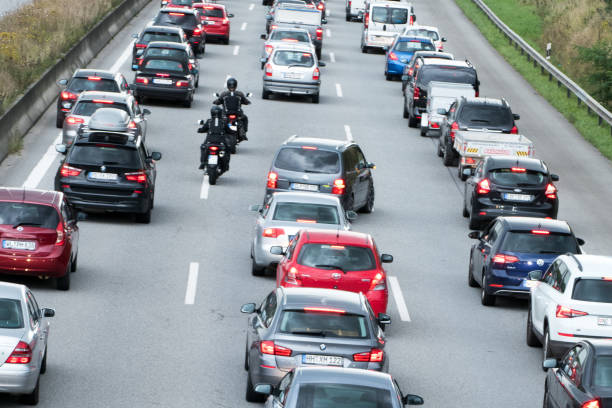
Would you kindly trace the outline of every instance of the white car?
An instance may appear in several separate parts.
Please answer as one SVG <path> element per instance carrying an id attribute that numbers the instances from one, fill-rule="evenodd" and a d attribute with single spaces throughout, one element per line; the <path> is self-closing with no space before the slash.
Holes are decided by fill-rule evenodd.
<path id="1" fill-rule="evenodd" d="M 443 51 L 443 42 L 446 42 L 446 38 L 440 36 L 438 28 L 431 26 L 414 25 L 406 28 L 402 34 L 404 36 L 426 37 L 431 39 L 433 41 L 437 51 L 439 52 Z"/>
<path id="2" fill-rule="evenodd" d="M 533 271 L 529 274 L 531 281 L 531 298 L 527 321 L 526 340 L 529 346 L 543 345 L 543 359 L 560 356 L 576 342 L 593 339 L 612 339 L 612 257 L 608 256 L 566 254 L 558 257 L 541 277 L 541 271 Z"/>

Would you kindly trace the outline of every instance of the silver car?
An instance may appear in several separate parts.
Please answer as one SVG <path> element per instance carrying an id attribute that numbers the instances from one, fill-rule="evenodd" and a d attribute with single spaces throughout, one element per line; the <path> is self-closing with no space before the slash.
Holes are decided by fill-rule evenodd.
<path id="1" fill-rule="evenodd" d="M 300 366 L 328 366 L 360 369 L 386 372 L 388 368 L 388 356 L 384 349 L 386 341 L 381 326 L 388 324 L 392 321 L 388 315 L 382 314 L 375 318 L 366 298 L 363 294 L 333 289 L 309 288 L 286 288 L 280 287 L 270 293 L 258 308 L 252 303 L 242 305 L 241 312 L 251 314 L 247 326 L 247 337 L 245 355 L 245 369 L 248 370 L 246 396 L 247 401 L 263 401 L 263 395 L 255 391 L 254 384 L 270 384 L 275 387 L 289 371 Z"/>
<path id="2" fill-rule="evenodd" d="M 47 339 L 49 331 L 49 318 L 55 315 L 55 310 L 39 307 L 31 291 L 23 285 L 0 282 L 0 362 L 0 393 L 19 394 L 23 403 L 30 405 L 38 404 L 39 397 L 39 377 L 46 372 L 47 350 Z"/>
<path id="3" fill-rule="evenodd" d="M 340 201 L 336 196 L 305 192 L 277 192 L 272 195 L 265 205 L 252 205 L 250 209 L 258 212 L 254 229 L 251 249 L 252 267 L 252 274 L 256 276 L 264 275 L 266 269 L 280 261 L 283 255 L 274 255 L 270 253 L 270 247 L 277 246 L 287 247 L 289 242 L 299 230 L 306 227 L 310 229 L 339 229 L 345 231 L 351 230 L 350 221 L 356 218 L 356 213 L 352 211 L 345 212 Z"/>
<path id="4" fill-rule="evenodd" d="M 288 95 L 300 95 L 311 96 L 313 103 L 319 103 L 320 81 L 320 71 L 319 67 L 324 67 L 325 63 L 318 60 L 311 46 L 297 43 L 287 43 L 274 49 L 272 53 L 265 62 L 264 68 L 262 98 L 269 99 L 270 95 L 274 93 L 278 93 Z"/>
<path id="5" fill-rule="evenodd" d="M 311 52 L 315 54 L 315 48 L 309 33 L 307 30 L 298 28 L 278 28 L 271 31 L 269 35 L 264 34 L 260 35 L 262 39 L 266 40 L 262 48 L 261 59 L 261 68 L 263 69 L 266 61 L 276 46 L 281 46 L 288 43 L 297 43 L 311 46 Z"/>

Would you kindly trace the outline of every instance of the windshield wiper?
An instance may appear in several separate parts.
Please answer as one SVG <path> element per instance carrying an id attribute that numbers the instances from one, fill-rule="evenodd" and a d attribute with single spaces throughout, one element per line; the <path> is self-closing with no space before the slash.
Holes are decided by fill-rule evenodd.
<path id="1" fill-rule="evenodd" d="M 114 165 L 119 164 L 119 162 L 113 161 L 103 161 L 102 163 L 105 165 Z"/>
<path id="2" fill-rule="evenodd" d="M 346 271 L 341 267 L 337 265 L 327 264 L 318 264 L 314 266 L 317 268 L 327 268 L 336 269 L 341 271 L 344 273 L 346 273 Z"/>
<path id="3" fill-rule="evenodd" d="M 301 64 L 291 64 L 293 65 L 289 65 L 288 68 L 297 67 L 308 67 L 307 65 Z"/>
<path id="4" fill-rule="evenodd" d="M 564 252 L 557 251 L 545 250 L 541 250 L 543 251 L 539 251 L 538 253 L 543 254 L 555 254 L 562 253 Z"/>
<path id="5" fill-rule="evenodd" d="M 28 225 L 29 226 L 38 226 L 42 225 L 41 223 L 25 221 L 21 222 L 19 222 L 13 225 L 13 227 L 14 229 L 20 226 Z"/>
<path id="6" fill-rule="evenodd" d="M 292 334 L 301 335 L 324 336 L 325 338 L 326 332 L 322 330 L 307 330 L 309 331 L 303 330 L 294 330 L 289 332 Z"/>
<path id="7" fill-rule="evenodd" d="M 325 172 L 314 170 L 304 169 L 303 171 L 307 173 L 316 173 L 320 174 Z"/>

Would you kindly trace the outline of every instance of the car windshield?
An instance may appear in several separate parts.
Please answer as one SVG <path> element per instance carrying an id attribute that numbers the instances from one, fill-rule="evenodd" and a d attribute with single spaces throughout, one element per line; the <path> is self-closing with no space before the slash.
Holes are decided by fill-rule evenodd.
<path id="1" fill-rule="evenodd" d="M 578 253 L 578 248 L 576 240 L 573 235 L 550 232 L 549 234 L 537 234 L 530 231 L 510 231 L 507 234 L 500 249 L 503 251 L 526 253 Z"/>
<path id="2" fill-rule="evenodd" d="M 426 68 L 421 70 L 418 74 L 417 81 L 421 87 L 426 85 L 432 81 L 437 81 L 457 83 L 465 83 L 474 85 L 476 82 L 476 76 L 475 71 L 468 69 L 468 70 L 452 66 L 437 66 L 433 67 L 429 66 Z"/>
<path id="3" fill-rule="evenodd" d="M 526 187 L 531 186 L 542 186 L 547 180 L 547 176 L 543 172 L 528 170 L 520 171 L 516 171 L 511 168 L 502 168 L 500 169 L 496 169 L 489 171 L 489 177 L 494 184 L 506 186 Z"/>
<path id="4" fill-rule="evenodd" d="M 280 321 L 279 331 L 283 333 L 313 335 L 327 337 L 354 338 L 367 338 L 369 334 L 365 317 L 360 315 L 344 313 L 329 312 L 322 310 L 311 310 L 319 308 L 312 307 L 310 311 L 302 310 L 287 310 L 283 311 Z"/>
<path id="5" fill-rule="evenodd" d="M 290 147 L 281 149 L 275 162 L 275 167 L 280 169 L 301 172 L 319 173 L 330 174 L 334 174 L 339 172 L 339 153 L 330 151 L 305 149 Z"/>
<path id="6" fill-rule="evenodd" d="M 23 328 L 24 326 L 21 303 L 18 299 L 12 299 L 0 298 L 0 329 L 14 329 Z"/>
<path id="7" fill-rule="evenodd" d="M 391 399 L 392 398 L 390 390 L 361 385 L 345 384 L 331 383 L 310 383 L 300 384 L 296 408 L 390 408 L 394 406 Z"/>
<path id="8" fill-rule="evenodd" d="M 82 78 L 80 77 L 73 78 L 70 83 L 67 87 L 70 90 L 78 92 L 87 91 L 119 92 L 119 88 L 114 79 L 104 79 L 99 77 L 91 76 Z"/>
<path id="9" fill-rule="evenodd" d="M 274 64 L 284 66 L 312 67 L 314 64 L 314 60 L 312 54 L 308 52 L 283 50 L 275 52 L 273 60 Z"/>
<path id="10" fill-rule="evenodd" d="M 275 14 L 275 22 L 280 23 L 291 23 L 295 24 L 316 25 L 320 25 L 321 21 L 321 13 L 318 11 L 297 10 L 285 9 L 278 9 Z"/>
<path id="11" fill-rule="evenodd" d="M 497 106 L 479 104 L 477 105 L 471 105 L 464 106 L 459 115 L 459 121 L 468 126 L 484 126 L 490 128 L 512 128 L 513 120 L 510 109 Z"/>
<path id="12" fill-rule="evenodd" d="M 382 7 L 373 7 L 372 16 L 372 21 L 376 23 L 389 24 L 406 24 L 408 20 L 408 8 Z"/>
<path id="13" fill-rule="evenodd" d="M 333 269 L 336 267 L 344 272 L 374 270 L 376 266 L 371 248 L 343 245 L 317 244 L 311 243 L 309 244 L 304 244 L 299 253 L 297 263 L 304 266 L 322 269 Z"/>
<path id="14" fill-rule="evenodd" d="M 145 61 L 144 67 L 145 69 L 152 70 L 170 71 L 174 72 L 183 73 L 184 68 L 183 64 L 175 60 L 159 59 L 151 59 Z"/>
<path id="15" fill-rule="evenodd" d="M 203 9 L 205 18 L 206 17 L 223 18 L 224 16 L 223 9 L 210 6 L 204 6 Z"/>
<path id="16" fill-rule="evenodd" d="M 140 42 L 147 43 L 155 41 L 163 41 L 179 43 L 181 42 L 180 36 L 176 33 L 156 32 L 145 32 Z"/>
<path id="17" fill-rule="evenodd" d="M 164 57 L 174 59 L 188 59 L 187 52 L 183 49 L 161 48 L 148 48 L 142 58 L 153 57 Z"/>
<path id="18" fill-rule="evenodd" d="M 272 34 L 270 39 L 274 41 L 300 42 L 310 42 L 309 35 L 305 32 L 287 31 L 275 30 Z"/>
<path id="19" fill-rule="evenodd" d="M 575 284 L 572 296 L 572 299 L 589 302 L 612 303 L 612 280 L 596 279 L 578 279 Z"/>
<path id="20" fill-rule="evenodd" d="M 187 6 L 192 6 L 194 0 L 172 0 L 172 5 Z"/>
<path id="21" fill-rule="evenodd" d="M 173 11 L 171 12 L 160 12 L 155 20 L 155 25 L 174 25 L 187 28 L 192 28 L 198 25 L 194 14 L 189 13 L 185 13 L 178 11 Z"/>
<path id="22" fill-rule="evenodd" d="M 607 356 L 598 356 L 595 361 L 593 385 L 596 387 L 601 387 L 612 388 L 612 356 L 605 355 Z"/>
<path id="23" fill-rule="evenodd" d="M 406 31 L 404 34 L 407 35 L 419 37 L 427 37 L 433 40 L 433 41 L 437 41 L 439 40 L 439 36 L 437 32 L 435 31 L 428 30 L 424 29 L 411 29 Z"/>
<path id="24" fill-rule="evenodd" d="M 423 42 L 416 40 L 411 40 L 409 41 L 400 41 L 395 44 L 394 50 L 401 52 L 412 52 L 422 50 L 435 50 L 435 47 L 431 43 L 427 42 Z"/>
<path id="25" fill-rule="evenodd" d="M 306 223 L 333 224 L 339 224 L 339 217 L 337 207 L 332 205 L 312 204 L 293 202 L 279 202 L 276 205 L 272 220 Z"/>
<path id="26" fill-rule="evenodd" d="M 80 165 L 99 166 L 106 165 L 126 168 L 141 169 L 139 157 L 136 149 L 124 147 L 101 144 L 77 144 L 71 148 L 68 162 L 72 165 Z"/>
<path id="27" fill-rule="evenodd" d="M 59 217 L 56 209 L 50 206 L 46 205 L 35 204 L 19 202 L 0 202 L 0 225 L 10 225 L 16 228 L 19 226 L 31 226 L 51 229 L 55 230 L 59 223 Z"/>
<path id="28" fill-rule="evenodd" d="M 73 113 L 74 115 L 87 116 L 92 116 L 98 109 L 103 108 L 115 108 L 120 109 L 124 111 L 129 114 L 130 113 L 126 104 L 117 102 L 110 103 L 102 102 L 95 102 L 95 100 L 84 100 L 78 102 L 75 107 Z"/>

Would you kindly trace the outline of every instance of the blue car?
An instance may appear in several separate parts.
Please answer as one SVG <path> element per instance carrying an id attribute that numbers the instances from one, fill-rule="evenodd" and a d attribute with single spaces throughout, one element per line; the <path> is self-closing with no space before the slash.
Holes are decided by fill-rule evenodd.
<path id="1" fill-rule="evenodd" d="M 558 255 L 568 253 L 581 254 L 580 246 L 584 244 L 584 240 L 575 237 L 567 222 L 558 220 L 527 217 L 515 217 L 499 217 L 494 220 L 481 232 L 475 231 L 468 234 L 470 238 L 479 240 L 471 247 L 468 274 L 468 286 L 473 287 L 481 286 L 481 303 L 486 306 L 494 306 L 497 296 L 507 296 L 528 298 L 530 294 L 530 282 L 527 278 L 528 273 L 534 270 L 545 271 Z"/>
<path id="2" fill-rule="evenodd" d="M 386 51 L 386 56 L 385 75 L 387 80 L 391 80 L 395 77 L 399 77 L 403 74 L 404 68 L 410 60 L 413 54 L 417 51 L 436 51 L 436 47 L 434 43 L 431 39 L 426 37 L 404 36 L 398 36 Z"/>

